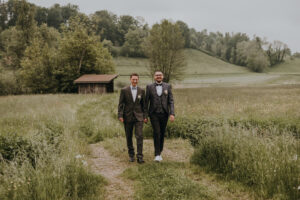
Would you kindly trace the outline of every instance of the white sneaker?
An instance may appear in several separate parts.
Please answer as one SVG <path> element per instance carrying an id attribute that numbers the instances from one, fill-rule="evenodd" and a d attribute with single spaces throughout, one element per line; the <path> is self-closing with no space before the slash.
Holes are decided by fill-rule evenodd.
<path id="1" fill-rule="evenodd" d="M 161 155 L 159 155 L 159 160 L 162 161 L 163 159 Z"/>
<path id="2" fill-rule="evenodd" d="M 160 159 L 160 156 L 155 156 L 155 157 L 154 161 L 158 162 L 162 161 Z"/>

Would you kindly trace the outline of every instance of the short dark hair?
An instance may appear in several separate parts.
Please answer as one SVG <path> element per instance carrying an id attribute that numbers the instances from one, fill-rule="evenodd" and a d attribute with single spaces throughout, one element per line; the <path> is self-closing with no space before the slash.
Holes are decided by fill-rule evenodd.
<path id="1" fill-rule="evenodd" d="M 164 73 L 160 70 L 156 70 L 155 69 L 154 74 L 157 72 L 161 72 L 162 74 Z"/>
<path id="2" fill-rule="evenodd" d="M 136 73 L 132 73 L 130 76 L 131 79 L 132 77 L 133 76 L 137 76 L 139 79 L 139 75 Z"/>

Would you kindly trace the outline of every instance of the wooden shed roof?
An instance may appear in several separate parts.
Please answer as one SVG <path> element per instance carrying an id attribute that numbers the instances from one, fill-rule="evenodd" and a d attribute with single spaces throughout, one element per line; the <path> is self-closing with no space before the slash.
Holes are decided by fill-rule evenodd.
<path id="1" fill-rule="evenodd" d="M 74 81 L 74 83 L 108 83 L 112 81 L 114 79 L 118 77 L 118 75 L 114 74 L 109 74 L 111 75 L 105 74 L 86 74 L 84 75 L 83 75 Z"/>

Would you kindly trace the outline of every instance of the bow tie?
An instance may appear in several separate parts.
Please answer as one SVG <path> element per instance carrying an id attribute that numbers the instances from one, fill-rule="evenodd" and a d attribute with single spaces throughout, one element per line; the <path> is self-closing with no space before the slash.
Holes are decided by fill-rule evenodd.
<path id="1" fill-rule="evenodd" d="M 132 87 L 132 90 L 136 90 L 138 88 L 136 87 Z"/>
<path id="2" fill-rule="evenodd" d="M 162 83 L 155 83 L 156 86 L 162 86 Z"/>

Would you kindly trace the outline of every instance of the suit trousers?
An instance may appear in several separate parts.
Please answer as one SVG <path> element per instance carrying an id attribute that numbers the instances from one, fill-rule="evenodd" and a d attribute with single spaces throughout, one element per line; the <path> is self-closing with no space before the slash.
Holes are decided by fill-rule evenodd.
<path id="1" fill-rule="evenodd" d="M 152 113 L 150 116 L 150 118 L 153 130 L 153 138 L 154 142 L 155 156 L 160 155 L 161 155 L 162 150 L 163 152 L 164 140 L 165 132 L 168 120 L 168 114 L 166 113 Z"/>
<path id="2" fill-rule="evenodd" d="M 133 129 L 135 129 L 135 134 L 137 146 L 137 158 L 143 158 L 143 152 L 142 154 L 143 148 L 143 131 L 142 133 L 143 125 L 143 121 L 129 121 L 131 122 L 124 121 L 124 126 L 126 135 L 126 139 L 127 143 L 128 153 L 130 157 L 134 157 L 135 155 L 132 139 L 133 133 Z"/>

